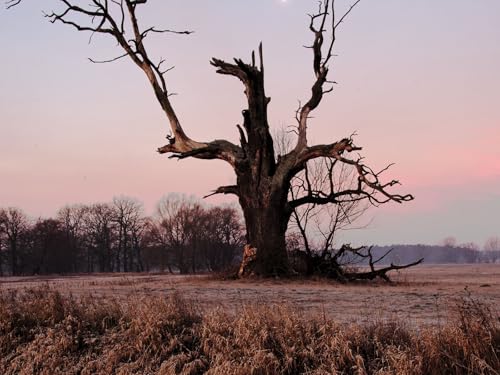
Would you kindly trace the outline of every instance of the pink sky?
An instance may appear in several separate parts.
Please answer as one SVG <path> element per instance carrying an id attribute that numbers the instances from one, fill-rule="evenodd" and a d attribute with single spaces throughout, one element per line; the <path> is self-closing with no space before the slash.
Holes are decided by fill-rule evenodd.
<path id="1" fill-rule="evenodd" d="M 361 3 L 339 33 L 332 78 L 339 82 L 334 93 L 327 97 L 310 125 L 310 141 L 334 141 L 356 131 L 368 163 L 377 169 L 392 161 L 397 163 L 386 176 L 402 180 L 401 191 L 413 193 L 417 200 L 406 205 L 393 205 L 369 212 L 374 219 L 368 230 L 346 233 L 346 240 L 367 243 L 423 242 L 432 244 L 451 234 L 463 242 L 472 241 L 483 242 L 487 237 L 500 234 L 500 72 L 500 3 L 494 0 L 382 1 Z M 3 58 L 0 62 L 0 206 L 19 206 L 33 216 L 54 214 L 58 208 L 68 203 L 106 201 L 122 194 L 140 198 L 150 213 L 163 193 L 180 192 L 202 196 L 215 187 L 233 182 L 233 173 L 224 163 L 193 160 L 177 162 L 155 154 L 155 148 L 164 144 L 168 125 L 143 75 L 128 60 L 106 65 L 90 65 L 86 57 L 108 58 L 120 53 L 111 41 L 97 37 L 89 46 L 88 36 L 60 25 L 50 25 L 41 15 L 40 9 L 51 10 L 58 2 L 27 2 L 13 11 L 0 11 L 0 42 Z M 267 94 L 271 96 L 270 121 L 274 128 L 292 123 L 297 101 L 306 98 L 311 82 L 310 51 L 301 47 L 310 41 L 305 14 L 312 11 L 316 1 L 289 0 L 286 4 L 275 0 L 198 2 L 153 2 L 151 11 L 144 11 L 142 20 L 167 27 L 195 29 L 196 33 L 188 37 L 165 36 L 151 40 L 149 49 L 177 67 L 168 76 L 171 88 L 179 94 L 173 101 L 185 129 L 194 139 L 228 138 L 236 143 L 238 135 L 234 124 L 240 123 L 244 100 L 240 83 L 215 74 L 208 62 L 212 56 L 229 59 L 233 56 L 247 58 L 262 39 L 266 63 Z"/>

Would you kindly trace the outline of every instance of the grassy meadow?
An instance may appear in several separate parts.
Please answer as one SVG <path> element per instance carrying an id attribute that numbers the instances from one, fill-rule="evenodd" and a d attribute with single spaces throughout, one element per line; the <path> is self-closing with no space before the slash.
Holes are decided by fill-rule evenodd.
<path id="1" fill-rule="evenodd" d="M 457 266 L 422 266 L 394 275 L 395 284 L 378 283 L 339 284 L 321 280 L 259 280 L 225 281 L 212 276 L 132 275 L 84 275 L 65 277 L 0 278 L 0 374 L 337 374 L 499 374 L 500 365 L 500 267 L 496 265 L 461 265 Z"/>

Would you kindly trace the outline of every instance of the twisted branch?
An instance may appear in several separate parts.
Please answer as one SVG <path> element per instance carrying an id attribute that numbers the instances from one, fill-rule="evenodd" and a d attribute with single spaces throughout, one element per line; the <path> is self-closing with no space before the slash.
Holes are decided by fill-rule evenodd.
<path id="1" fill-rule="evenodd" d="M 146 75 L 163 110 L 170 124 L 173 141 L 157 150 L 161 153 L 173 153 L 173 157 L 182 158 L 190 156 L 202 159 L 219 159 L 227 161 L 234 166 L 242 150 L 237 146 L 227 141 L 198 142 L 189 138 L 184 131 L 169 98 L 174 94 L 169 92 L 165 74 L 173 68 L 162 69 L 163 59 L 156 63 L 151 59 L 145 46 L 144 41 L 149 34 L 156 33 L 160 34 L 165 33 L 188 35 L 193 32 L 186 30 L 182 31 L 152 27 L 141 29 L 136 14 L 137 7 L 146 4 L 149 0 L 90 0 L 90 5 L 86 8 L 79 6 L 68 0 L 60 0 L 66 7 L 59 13 L 53 12 L 45 15 L 53 23 L 59 22 L 73 27 L 79 31 L 87 31 L 93 33 L 111 35 L 125 52 L 115 58 L 104 60 L 89 59 L 95 63 L 104 63 L 116 61 L 128 56 Z M 80 23 L 81 16 L 85 16 L 89 23 Z M 125 37 L 129 32 L 134 36 L 130 40 Z M 131 30 L 126 30 L 126 19 L 128 20 Z"/>
<path id="2" fill-rule="evenodd" d="M 325 83 L 336 83 L 333 81 L 328 81 L 329 68 L 328 64 L 333 55 L 333 49 L 336 39 L 336 30 L 344 20 L 361 0 L 356 0 L 337 22 L 336 20 L 335 11 L 335 0 L 325 0 L 319 2 L 319 8 L 317 13 L 309 15 L 310 19 L 309 29 L 314 35 L 313 45 L 307 48 L 312 48 L 313 54 L 313 69 L 316 79 L 311 88 L 311 96 L 304 106 L 300 110 L 298 117 L 298 136 L 296 150 L 299 151 L 307 147 L 307 123 L 311 112 L 316 109 L 322 100 L 324 94 L 333 91 L 333 86 L 329 88 L 325 89 Z M 331 23 L 330 38 L 330 42 L 325 50 L 324 45 L 326 26 L 329 21 Z"/>

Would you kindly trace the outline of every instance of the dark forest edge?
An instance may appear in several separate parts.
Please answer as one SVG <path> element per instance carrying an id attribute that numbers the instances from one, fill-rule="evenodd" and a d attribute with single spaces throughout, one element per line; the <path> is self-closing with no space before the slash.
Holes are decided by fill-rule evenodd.
<path id="1" fill-rule="evenodd" d="M 170 195 L 160 201 L 154 214 L 147 216 L 141 203 L 136 199 L 124 197 L 114 198 L 112 202 L 86 205 L 72 205 L 61 208 L 53 218 L 30 219 L 22 210 L 14 208 L 0 208 L 0 276 L 58 274 L 132 272 L 164 272 L 186 274 L 211 272 L 236 275 L 245 243 L 245 234 L 241 212 L 234 206 L 206 206 L 195 199 L 177 195 Z M 336 249 L 332 244 L 329 248 L 307 252 L 291 227 L 287 239 L 287 250 L 294 275 L 319 275 L 342 281 L 361 279 L 385 278 L 387 272 L 402 265 L 416 265 L 423 257 L 426 264 L 461 263 L 500 263 L 500 239 L 493 237 L 487 240 L 482 251 L 474 244 L 459 245 L 449 239 L 441 246 L 419 245 L 408 245 L 378 246 L 354 248 L 346 245 Z"/>

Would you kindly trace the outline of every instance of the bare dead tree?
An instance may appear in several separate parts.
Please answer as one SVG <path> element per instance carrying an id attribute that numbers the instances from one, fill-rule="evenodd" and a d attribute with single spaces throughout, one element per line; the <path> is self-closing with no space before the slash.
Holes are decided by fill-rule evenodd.
<path id="1" fill-rule="evenodd" d="M 118 231 L 118 246 L 115 254 L 117 271 L 120 271 L 120 260 L 122 263 L 124 272 L 132 271 L 135 262 L 141 264 L 140 256 L 137 252 L 137 248 L 134 244 L 134 237 L 137 237 L 137 233 L 142 231 L 144 219 L 143 214 L 143 204 L 134 198 L 126 197 L 115 197 L 113 200 L 114 218 Z"/>
<path id="2" fill-rule="evenodd" d="M 88 264 L 93 264 L 94 258 L 96 258 L 99 272 L 111 272 L 114 270 L 116 257 L 115 251 L 117 251 L 114 246 L 116 234 L 116 215 L 114 207 L 110 204 L 104 203 L 97 203 L 88 207 L 86 214 L 83 219 L 84 233 L 87 249 L 87 256 Z M 119 264 L 116 264 L 117 270 L 119 270 Z"/>
<path id="3" fill-rule="evenodd" d="M 204 211 L 200 204 L 194 200 L 173 194 L 161 199 L 157 207 L 157 225 L 156 234 L 167 253 L 171 258 L 170 263 L 173 263 L 180 273 L 184 274 L 196 271 L 196 257 L 195 248 L 197 244 L 197 239 L 202 231 L 202 222 L 204 218 Z"/>
<path id="4" fill-rule="evenodd" d="M 244 245 L 244 232 L 242 226 L 241 215 L 235 206 L 224 206 L 222 207 L 211 207 L 205 210 L 205 218 L 203 228 L 204 255 L 206 262 L 206 268 L 211 271 L 225 271 L 232 267 L 233 261 Z"/>
<path id="5" fill-rule="evenodd" d="M 303 237 L 313 236 L 322 239 L 316 245 L 317 250 L 324 252 L 331 248 L 336 234 L 340 231 L 351 227 L 366 211 L 370 206 L 366 200 L 340 199 L 335 204 L 317 205 L 313 203 L 296 207 L 292 215 L 291 222 Z M 303 171 L 292 179 L 290 194 L 291 199 L 297 199 L 301 197 L 310 195 L 327 196 L 338 191 L 348 190 L 357 184 L 357 175 L 351 166 L 340 163 L 335 159 L 327 158 L 317 158 L 307 164 Z M 306 251 L 308 251 L 309 241 L 304 239 Z M 307 233 L 312 231 L 317 233 L 309 235 Z"/>
<path id="6" fill-rule="evenodd" d="M 488 238 L 484 244 L 483 249 L 485 251 L 500 251 L 500 237 L 496 236 L 491 236 L 493 237 Z"/>
<path id="7" fill-rule="evenodd" d="M 228 62 L 213 57 L 211 63 L 219 74 L 235 77 L 244 84 L 247 106 L 243 111 L 243 126 L 237 125 L 240 137 L 240 145 L 219 139 L 203 142 L 193 140 L 186 133 L 172 105 L 165 74 L 170 70 L 164 67 L 165 60 L 152 61 L 144 42 L 149 35 L 160 33 L 187 34 L 191 32 L 140 26 L 137 15 L 137 9 L 148 4 L 148 0 L 89 0 L 89 5 L 80 5 L 73 1 L 61 0 L 64 10 L 46 15 L 52 23 L 59 22 L 73 27 L 78 30 L 112 37 L 122 49 L 123 53 L 114 58 L 100 62 L 108 62 L 127 57 L 145 74 L 169 122 L 171 135 L 167 137 L 169 142 L 157 150 L 161 154 L 170 154 L 170 158 L 220 159 L 226 161 L 235 171 L 236 181 L 235 185 L 217 187 L 212 194 L 232 194 L 238 197 L 245 218 L 247 247 L 254 249 L 255 258 L 253 262 L 247 262 L 250 272 L 263 275 L 288 274 L 289 267 L 284 236 L 291 216 L 297 207 L 312 204 L 319 205 L 336 203 L 342 200 L 366 200 L 374 205 L 391 201 L 400 203 L 414 199 L 412 195 L 392 193 L 389 189 L 398 183 L 397 179 L 385 183 L 380 179 L 383 171 L 377 172 L 365 164 L 361 156 L 351 156 L 362 148 L 354 144 L 352 136 L 328 144 L 308 145 L 307 128 L 311 114 L 322 102 L 326 94 L 332 91 L 334 82 L 330 80 L 329 76 L 337 30 L 360 0 L 355 1 L 345 13 L 337 16 L 334 0 L 321 1 L 316 13 L 310 15 L 309 28 L 312 34 L 312 66 L 314 77 L 309 98 L 297 111 L 297 141 L 292 150 L 276 159 L 274 146 L 268 121 L 267 109 L 271 98 L 266 96 L 264 81 L 264 61 L 262 43 L 258 49 L 258 56 L 253 52 L 249 64 L 240 59 Z M 314 191 L 295 199 L 289 199 L 289 191 L 292 178 L 303 170 L 310 160 L 327 157 L 353 167 L 357 174 L 357 186 L 346 190 L 333 190 L 326 194 L 319 194 Z"/>
<path id="8" fill-rule="evenodd" d="M 352 225 L 371 207 L 366 199 L 357 200 L 349 198 L 345 200 L 341 199 L 331 204 L 319 204 L 311 203 L 296 207 L 292 213 L 287 234 L 289 259 L 293 271 L 308 275 L 316 274 L 335 278 L 342 281 L 372 279 L 379 277 L 390 282 L 387 272 L 391 270 L 410 267 L 420 263 L 422 259 L 416 263 L 402 266 L 396 265 L 380 268 L 380 272 L 374 267 L 389 255 L 391 250 L 374 260 L 371 247 L 364 247 L 354 248 L 346 244 L 336 249 L 334 241 L 339 231 L 357 228 Z M 304 169 L 292 178 L 289 195 L 289 200 L 295 200 L 301 197 L 310 195 L 327 196 L 337 191 L 343 191 L 355 188 L 357 184 L 357 173 L 353 166 L 343 163 L 339 163 L 337 159 L 325 157 L 308 160 Z M 297 134 L 295 126 L 279 128 L 273 135 L 276 147 L 277 158 L 289 152 L 294 143 L 293 138 Z M 360 263 L 368 263 L 369 269 L 357 267 Z"/>
<path id="9" fill-rule="evenodd" d="M 66 205 L 57 212 L 57 219 L 60 223 L 61 229 L 65 234 L 68 247 L 67 252 L 72 255 L 72 272 L 77 272 L 81 258 L 83 254 L 84 230 L 84 220 L 88 210 L 88 207 L 83 205 Z M 89 258 L 91 257 L 87 253 L 87 262 L 88 266 L 87 271 L 90 272 L 91 268 Z"/>
<path id="10" fill-rule="evenodd" d="M 307 266 L 307 273 L 311 274 L 315 271 L 314 266 L 317 261 L 326 258 L 327 253 L 335 251 L 334 242 L 339 231 L 354 227 L 354 223 L 366 212 L 370 205 L 365 200 L 341 199 L 334 204 L 318 205 L 314 203 L 299 206 L 294 209 L 289 225 L 289 232 L 297 232 L 300 236 L 305 257 L 294 252 L 294 256 L 304 259 Z M 350 165 L 339 163 L 336 159 L 326 158 L 318 158 L 307 163 L 303 171 L 295 176 L 292 180 L 289 194 L 292 200 L 312 194 L 321 195 L 328 195 L 338 191 L 346 190 L 356 185 L 357 181 L 357 175 Z"/>
<path id="11" fill-rule="evenodd" d="M 339 248 L 335 247 L 334 240 L 338 232 L 347 229 L 362 229 L 364 225 L 356 227 L 352 226 L 371 206 L 366 199 L 341 199 L 334 203 L 317 205 L 313 203 L 296 207 L 292 213 L 287 234 L 287 247 L 292 271 L 308 275 L 316 274 L 335 278 L 342 281 L 380 278 L 390 281 L 387 273 L 392 270 L 406 268 L 421 263 L 423 259 L 408 265 L 390 265 L 376 270 L 375 266 L 389 255 L 392 250 L 388 251 L 377 259 L 373 260 L 372 247 L 364 247 L 354 248 L 346 243 Z M 355 188 L 357 184 L 357 171 L 350 164 L 338 163 L 337 159 L 325 157 L 308 160 L 304 169 L 292 178 L 289 195 L 289 200 L 294 200 L 306 195 L 312 195 L 325 196 L 336 191 L 343 191 Z M 283 126 L 274 132 L 275 148 L 277 159 L 290 151 L 294 143 L 294 136 L 298 134 L 296 126 Z M 369 269 L 357 267 L 362 262 L 369 264 Z"/>
<path id="12" fill-rule="evenodd" d="M 21 238 L 28 227 L 28 219 L 24 212 L 17 208 L 11 207 L 4 209 L 0 209 L 0 237 L 4 237 L 8 248 L 11 274 L 15 276 L 19 274 L 19 255 Z"/>
<path id="13" fill-rule="evenodd" d="M 480 254 L 480 259 L 482 262 L 493 263 L 500 263 L 500 237 L 496 236 L 491 236 L 493 237 L 488 238 L 484 244 L 482 250 Z"/>
<path id="14" fill-rule="evenodd" d="M 375 259 L 371 247 L 352 248 L 348 243 L 337 248 L 334 241 L 339 231 L 355 228 L 354 224 L 367 210 L 371 206 L 365 199 L 340 199 L 335 204 L 319 205 L 313 204 L 305 205 L 295 208 L 291 218 L 289 228 L 300 236 L 303 248 L 294 249 L 290 254 L 292 267 L 296 271 L 310 275 L 315 274 L 332 277 L 342 281 L 359 280 L 371 280 L 378 277 L 390 282 L 387 273 L 392 270 L 404 269 L 421 263 L 424 259 L 405 265 L 392 264 L 378 269 L 375 267 L 388 256 L 392 250 L 388 251 Z M 309 194 L 328 195 L 335 191 L 345 191 L 356 185 L 356 173 L 349 165 L 340 163 L 335 159 L 327 158 L 320 158 L 310 161 L 302 172 L 293 178 L 289 195 L 294 199 Z M 356 267 L 361 263 L 367 263 L 369 267 Z"/>

